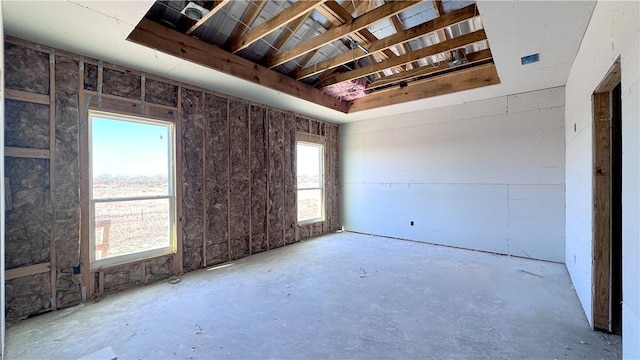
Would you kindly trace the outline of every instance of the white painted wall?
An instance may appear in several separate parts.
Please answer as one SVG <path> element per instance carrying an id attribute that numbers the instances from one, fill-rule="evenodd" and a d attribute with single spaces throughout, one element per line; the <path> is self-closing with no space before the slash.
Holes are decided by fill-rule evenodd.
<path id="1" fill-rule="evenodd" d="M 639 124 L 640 118 L 640 3 L 636 1 L 622 2 L 598 1 L 566 84 L 566 217 L 566 263 L 586 314 L 592 324 L 592 214 L 591 210 L 592 172 L 592 104 L 591 95 L 617 58 L 621 57 L 622 81 L 623 206 L 623 357 L 629 359 L 640 359 L 640 199 L 640 128 Z"/>
<path id="2" fill-rule="evenodd" d="M 550 89 L 474 102 L 341 125 L 341 149 L 342 219 L 346 230 L 382 235 L 560 262 L 564 261 L 564 87 Z"/>

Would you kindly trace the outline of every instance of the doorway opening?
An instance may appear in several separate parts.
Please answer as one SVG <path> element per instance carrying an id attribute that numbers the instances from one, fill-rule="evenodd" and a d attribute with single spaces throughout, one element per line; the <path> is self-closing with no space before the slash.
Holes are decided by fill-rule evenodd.
<path id="1" fill-rule="evenodd" d="M 620 64 L 618 59 L 593 94 L 593 239 L 593 319 L 594 329 L 621 335 L 622 329 L 622 161 Z"/>

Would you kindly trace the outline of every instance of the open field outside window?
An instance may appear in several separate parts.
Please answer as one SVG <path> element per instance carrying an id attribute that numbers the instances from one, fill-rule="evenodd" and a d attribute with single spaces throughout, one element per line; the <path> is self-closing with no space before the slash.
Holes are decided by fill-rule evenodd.
<path id="1" fill-rule="evenodd" d="M 124 263 L 175 252 L 175 189 L 174 185 L 175 169 L 175 131 L 173 123 L 91 111 L 89 115 L 90 223 L 90 244 L 91 266 L 95 268 Z"/>
<path id="2" fill-rule="evenodd" d="M 320 221 L 324 221 L 324 187 L 323 170 L 324 146 L 321 144 L 299 141 L 296 146 L 297 158 L 297 217 L 299 223 L 307 223 Z"/>

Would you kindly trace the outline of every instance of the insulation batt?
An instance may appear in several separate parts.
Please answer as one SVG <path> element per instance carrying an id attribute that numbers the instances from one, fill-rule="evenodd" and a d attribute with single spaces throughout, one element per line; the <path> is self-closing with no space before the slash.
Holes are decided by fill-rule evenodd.
<path id="1" fill-rule="evenodd" d="M 366 80 L 362 78 L 353 80 L 341 82 L 336 84 L 330 85 L 322 89 L 322 92 L 340 99 L 344 101 L 349 101 L 367 96 L 369 94 L 366 90 Z"/>

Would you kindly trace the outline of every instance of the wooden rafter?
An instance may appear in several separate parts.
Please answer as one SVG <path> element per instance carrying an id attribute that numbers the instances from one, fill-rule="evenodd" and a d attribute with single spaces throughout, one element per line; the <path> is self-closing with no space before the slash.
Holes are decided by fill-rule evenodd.
<path id="1" fill-rule="evenodd" d="M 242 17 L 227 40 L 225 48 L 227 47 L 232 39 L 236 39 L 245 34 L 252 25 L 268 1 L 264 0 L 258 0 L 256 1 L 251 1 L 249 5 L 243 14 Z"/>
<path id="2" fill-rule="evenodd" d="M 391 91 L 387 91 L 371 94 L 365 97 L 353 100 L 348 112 L 350 113 L 422 99 L 491 85 L 499 84 L 500 82 L 494 63 L 489 63 L 441 75 L 410 83 L 406 86 L 402 87 L 399 86 Z"/>
<path id="3" fill-rule="evenodd" d="M 351 1 L 349 2 L 355 6 L 354 10 L 355 12 L 354 14 L 356 17 L 367 12 L 368 12 L 373 9 L 376 5 L 376 1 L 374 0 L 354 0 L 356 1 Z"/>
<path id="4" fill-rule="evenodd" d="M 349 34 L 360 30 L 381 20 L 385 19 L 420 3 L 422 1 L 394 1 L 383 5 L 361 16 L 346 24 L 336 27 L 308 40 L 293 48 L 275 55 L 267 63 L 267 67 L 273 67 L 294 59 L 309 52 L 319 48 Z"/>
<path id="5" fill-rule="evenodd" d="M 298 1 L 280 12 L 272 18 L 262 23 L 239 38 L 231 39 L 231 44 L 230 48 L 231 52 L 235 53 L 249 46 L 256 41 L 268 35 L 274 31 L 296 19 L 305 15 L 314 8 L 328 0 L 316 0 L 314 1 Z"/>
<path id="6" fill-rule="evenodd" d="M 297 79 L 308 77 L 318 73 L 364 57 L 372 53 L 376 53 L 384 50 L 390 47 L 402 44 L 430 33 L 442 28 L 461 22 L 476 16 L 476 11 L 474 6 L 469 6 L 450 13 L 446 15 L 415 26 L 411 28 L 384 38 L 363 46 L 366 52 L 360 48 L 356 48 L 331 58 L 295 72 L 292 76 Z"/>
<path id="7" fill-rule="evenodd" d="M 378 79 L 367 85 L 366 89 L 371 90 L 397 83 L 408 81 L 422 76 L 436 74 L 442 72 L 450 71 L 451 69 L 446 62 L 439 66 L 423 66 L 401 73 L 388 76 Z M 463 65 L 466 66 L 492 59 L 492 54 L 489 48 L 487 49 L 476 52 L 467 54 L 467 58 L 468 62 Z"/>
<path id="8" fill-rule="evenodd" d="M 300 65 L 301 67 L 306 66 L 311 59 L 315 56 L 318 51 L 319 50 L 315 50 L 313 51 L 308 53 L 302 57 L 301 56 Z"/>
<path id="9" fill-rule="evenodd" d="M 432 0 L 434 7 L 435 13 L 436 11 L 436 16 L 441 16 L 445 13 L 442 2 L 441 0 Z M 476 4 L 472 5 L 475 6 L 475 5 Z"/>
<path id="10" fill-rule="evenodd" d="M 297 81 L 289 77 L 266 68 L 233 54 L 171 29 L 147 19 L 143 19 L 127 38 L 129 40 L 186 60 L 272 89 L 308 101 L 339 111 L 346 112 L 346 103 L 324 94 L 318 89 Z"/>
<path id="11" fill-rule="evenodd" d="M 432 0 L 435 13 L 437 17 L 443 16 L 445 14 L 441 0 Z M 449 39 L 444 30 L 439 30 L 437 33 L 440 41 L 444 41 L 449 40 Z M 472 6 L 476 7 L 475 3 Z"/>
<path id="12" fill-rule="evenodd" d="M 220 10 L 228 3 L 232 0 L 221 0 L 216 3 L 213 8 L 192 26 L 186 31 L 186 34 L 189 35 L 192 33 L 207 21 Z"/>
<path id="13" fill-rule="evenodd" d="M 278 51 L 283 46 L 287 43 L 300 28 L 304 23 L 308 16 L 302 16 L 296 19 L 287 25 L 285 31 L 283 31 L 273 44 L 271 49 L 265 54 L 264 58 L 267 58 Z"/>
<path id="14" fill-rule="evenodd" d="M 349 1 L 345 3 L 346 7 L 344 7 L 333 0 L 332 0 L 325 3 L 319 10 L 325 9 L 327 13 L 323 13 L 336 27 L 354 21 L 352 14 L 354 11 L 358 14 L 369 10 L 373 3 L 370 0 L 358 2 L 357 6 L 355 2 Z M 379 39 L 368 30 L 366 27 L 358 31 L 352 33 L 351 37 L 361 45 L 370 43 Z M 395 57 L 395 53 L 388 49 L 385 49 L 380 55 L 384 58 Z M 326 72 L 322 77 L 329 77 L 333 72 Z M 372 62 L 375 62 L 375 59 L 371 58 Z M 350 43 L 346 46 L 349 47 Z"/>
<path id="15" fill-rule="evenodd" d="M 396 15 L 392 17 L 391 16 L 390 20 L 395 33 L 399 33 L 405 30 L 404 26 L 400 20 L 398 15 Z M 401 56 L 407 53 L 412 51 L 408 43 L 409 42 L 405 42 L 400 45 L 396 46 L 396 48 Z M 412 64 L 405 65 L 405 70 L 409 70 L 413 68 Z"/>
<path id="16" fill-rule="evenodd" d="M 323 87 L 337 83 L 364 77 L 386 69 L 402 65 L 447 51 L 451 51 L 486 39 L 486 35 L 484 30 L 480 30 L 457 37 L 445 42 L 438 43 L 406 54 L 398 57 L 343 73 L 337 74 L 319 84 L 318 87 Z"/>

